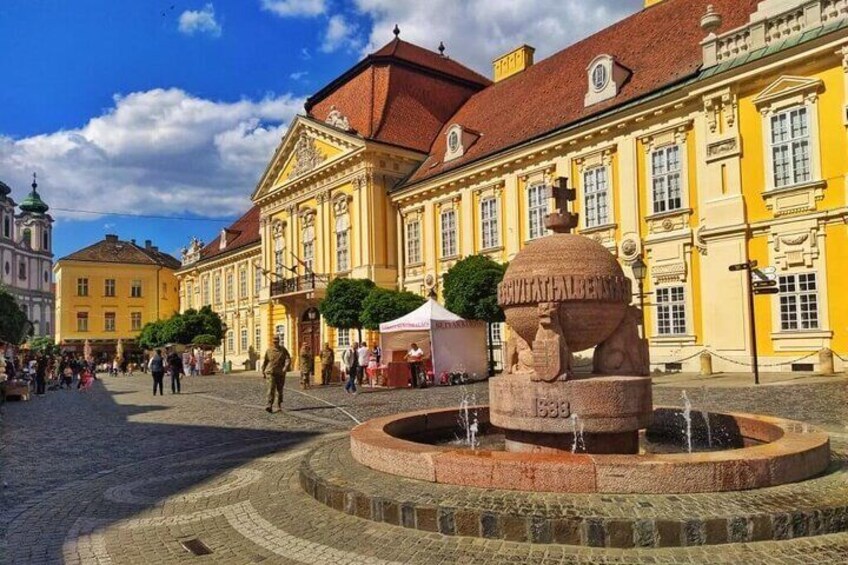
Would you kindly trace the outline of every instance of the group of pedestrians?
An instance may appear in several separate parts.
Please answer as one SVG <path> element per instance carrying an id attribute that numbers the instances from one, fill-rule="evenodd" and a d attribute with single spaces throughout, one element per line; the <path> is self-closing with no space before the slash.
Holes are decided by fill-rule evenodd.
<path id="1" fill-rule="evenodd" d="M 163 388 L 163 383 L 166 370 L 170 374 L 172 394 L 180 394 L 181 390 L 181 379 L 185 374 L 185 368 L 182 356 L 175 351 L 172 351 L 163 357 L 162 349 L 157 349 L 150 359 L 147 365 L 151 373 L 153 380 L 153 395 L 155 396 L 158 389 L 160 395 L 164 395 Z"/>
<path id="2" fill-rule="evenodd" d="M 377 368 L 380 364 L 382 353 L 382 349 L 375 343 L 370 349 L 366 342 L 357 343 L 353 342 L 348 349 L 346 349 L 342 355 L 342 368 L 347 377 L 345 388 L 345 392 L 355 394 L 357 393 L 357 386 L 361 387 L 368 368 Z"/>

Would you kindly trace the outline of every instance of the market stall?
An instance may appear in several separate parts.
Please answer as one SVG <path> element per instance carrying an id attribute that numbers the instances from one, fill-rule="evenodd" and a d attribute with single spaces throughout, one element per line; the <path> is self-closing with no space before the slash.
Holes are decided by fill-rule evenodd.
<path id="1" fill-rule="evenodd" d="M 430 380 L 438 384 L 442 381 L 442 375 L 453 373 L 483 376 L 487 374 L 486 323 L 466 320 L 449 311 L 431 298 L 416 310 L 396 320 L 380 324 L 380 339 L 385 363 L 386 385 L 404 387 L 409 381 L 409 367 L 404 358 L 412 343 L 416 343 L 424 352 L 424 365 Z"/>

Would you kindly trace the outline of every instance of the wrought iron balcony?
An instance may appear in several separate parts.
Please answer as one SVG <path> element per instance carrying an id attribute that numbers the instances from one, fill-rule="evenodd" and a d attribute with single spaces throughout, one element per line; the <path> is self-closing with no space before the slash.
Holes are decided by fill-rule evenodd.
<path id="1" fill-rule="evenodd" d="M 271 298 L 325 289 L 329 281 L 329 277 L 326 275 L 312 273 L 310 274 L 274 281 L 270 284 Z"/>

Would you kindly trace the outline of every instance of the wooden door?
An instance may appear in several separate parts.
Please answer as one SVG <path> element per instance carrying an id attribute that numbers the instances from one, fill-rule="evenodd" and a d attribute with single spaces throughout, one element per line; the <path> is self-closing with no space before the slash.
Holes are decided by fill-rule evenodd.
<path id="1" fill-rule="evenodd" d="M 297 352 L 298 354 L 304 344 L 308 344 L 314 357 L 320 350 L 320 314 L 316 308 L 310 308 L 303 313 L 299 327 L 299 340 Z"/>

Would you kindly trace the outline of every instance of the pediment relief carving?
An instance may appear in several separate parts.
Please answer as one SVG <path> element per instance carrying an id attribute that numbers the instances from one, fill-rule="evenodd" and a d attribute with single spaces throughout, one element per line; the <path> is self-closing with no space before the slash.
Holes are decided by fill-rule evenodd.
<path id="1" fill-rule="evenodd" d="M 775 81 L 754 98 L 753 103 L 764 115 L 771 111 L 778 102 L 786 102 L 781 105 L 796 104 L 816 101 L 818 94 L 822 91 L 824 84 L 822 80 L 803 77 L 785 75 Z"/>

